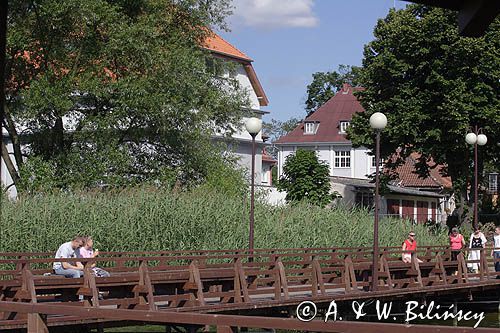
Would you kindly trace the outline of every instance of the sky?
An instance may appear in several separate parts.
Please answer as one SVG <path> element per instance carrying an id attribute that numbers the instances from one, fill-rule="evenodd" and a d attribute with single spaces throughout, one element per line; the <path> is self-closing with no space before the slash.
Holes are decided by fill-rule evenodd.
<path id="1" fill-rule="evenodd" d="M 233 0 L 234 14 L 228 20 L 231 32 L 220 32 L 223 38 L 254 60 L 253 65 L 270 102 L 263 110 L 271 112 L 263 118 L 266 122 L 272 118 L 284 121 L 293 117 L 302 118 L 306 115 L 305 106 L 307 84 L 311 83 L 313 73 L 336 70 L 340 64 L 361 66 L 362 62 L 364 45 L 373 39 L 373 29 L 378 19 L 386 16 L 390 8 L 395 7 L 399 9 L 403 8 L 409 3 L 397 0 Z"/>

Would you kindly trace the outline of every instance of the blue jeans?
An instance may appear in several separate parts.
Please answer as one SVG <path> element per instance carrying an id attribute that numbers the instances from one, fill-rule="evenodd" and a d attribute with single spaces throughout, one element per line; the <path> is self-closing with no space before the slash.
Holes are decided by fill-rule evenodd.
<path id="1" fill-rule="evenodd" d="M 500 261 L 496 261 L 495 264 L 495 270 L 496 272 L 500 272 Z M 499 259 L 500 257 L 500 251 L 494 251 L 494 257 L 495 259 Z M 498 274 L 497 277 L 499 276 Z"/>
<path id="2" fill-rule="evenodd" d="M 63 275 L 66 277 L 74 278 L 78 278 L 83 276 L 83 271 L 79 270 L 71 269 L 65 269 L 61 267 L 54 270 L 54 271 L 56 275 Z"/>

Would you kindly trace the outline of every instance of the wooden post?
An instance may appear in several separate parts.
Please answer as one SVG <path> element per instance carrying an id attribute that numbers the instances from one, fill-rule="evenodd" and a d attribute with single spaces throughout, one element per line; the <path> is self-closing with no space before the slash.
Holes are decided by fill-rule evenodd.
<path id="1" fill-rule="evenodd" d="M 289 299 L 288 285 L 286 275 L 284 266 L 280 258 L 277 262 L 277 266 L 280 278 L 281 286 L 283 290 L 284 299 L 287 300 Z"/>
<path id="2" fill-rule="evenodd" d="M 352 260 L 350 256 L 346 256 L 344 264 L 344 271 L 343 273 L 344 277 L 345 289 L 345 293 L 357 292 L 358 291 L 356 278 L 354 273 L 353 264 Z"/>
<path id="3" fill-rule="evenodd" d="M 190 290 L 191 292 L 196 291 L 196 300 L 193 294 L 191 294 L 191 300 L 192 302 L 202 306 L 206 305 L 204 297 L 203 287 L 197 261 L 195 259 L 189 266 L 190 277 L 188 282 L 184 283 L 184 290 Z"/>
<path id="4" fill-rule="evenodd" d="M 46 324 L 46 317 L 44 314 L 43 316 L 37 313 L 29 313 L 28 316 L 28 322 L 27 333 L 47 333 L 49 332 L 48 328 Z"/>
<path id="5" fill-rule="evenodd" d="M 218 325 L 217 328 L 217 333 L 234 333 L 238 332 L 238 329 L 236 327 L 232 327 L 223 325 Z"/>
<path id="6" fill-rule="evenodd" d="M 467 266 L 464 257 L 463 253 L 459 253 L 457 257 L 458 265 L 458 279 L 459 279 L 458 283 L 467 283 L 468 281 L 468 277 Z"/>
<path id="7" fill-rule="evenodd" d="M 315 258 L 313 261 L 313 265 L 314 271 L 317 277 L 317 279 L 321 293 L 322 295 L 326 295 L 326 293 L 323 275 L 322 272 L 321 267 L 317 259 Z"/>
<path id="8" fill-rule="evenodd" d="M 413 268 L 416 272 L 417 273 L 416 278 L 416 282 L 419 287 L 423 287 L 423 285 L 421 273 L 418 260 L 415 252 L 412 255 L 412 266 Z"/>

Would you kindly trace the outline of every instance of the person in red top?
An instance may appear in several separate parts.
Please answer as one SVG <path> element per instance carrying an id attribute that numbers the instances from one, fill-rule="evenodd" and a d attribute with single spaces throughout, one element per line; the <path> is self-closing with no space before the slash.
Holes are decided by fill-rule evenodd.
<path id="1" fill-rule="evenodd" d="M 456 262 L 458 254 L 461 252 L 462 248 L 466 245 L 464 237 L 458 232 L 458 228 L 454 227 L 453 229 L 452 227 L 452 232 L 449 237 L 450 242 L 451 254 L 451 260 Z"/>
<path id="2" fill-rule="evenodd" d="M 408 235 L 408 238 L 403 242 L 402 249 L 402 261 L 406 263 L 411 263 L 412 253 L 416 256 L 416 252 L 405 252 L 406 251 L 416 251 L 417 249 L 417 242 L 415 239 L 416 234 L 412 231 L 410 231 Z M 422 262 L 421 260 L 417 258 L 418 262 Z"/>

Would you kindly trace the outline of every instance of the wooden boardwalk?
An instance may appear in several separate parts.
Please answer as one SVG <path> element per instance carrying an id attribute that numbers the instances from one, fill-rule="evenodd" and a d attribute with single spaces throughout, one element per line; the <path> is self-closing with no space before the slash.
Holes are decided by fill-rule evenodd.
<path id="1" fill-rule="evenodd" d="M 45 332 L 45 327 L 111 321 L 130 320 L 130 314 L 104 316 L 104 310 L 146 311 L 151 313 L 144 320 L 155 318 L 155 313 L 215 315 L 242 313 L 254 314 L 279 309 L 290 311 L 306 299 L 317 304 L 368 299 L 410 299 L 447 294 L 456 295 L 488 290 L 499 291 L 500 281 L 493 269 L 493 259 L 484 254 L 478 262 L 479 272 L 471 274 L 467 270 L 468 261 L 461 254 L 456 261 L 451 261 L 449 248 L 436 246 L 420 248 L 408 264 L 401 262 L 400 248 L 383 248 L 378 262 L 379 278 L 377 292 L 370 291 L 372 254 L 370 248 L 337 248 L 271 249 L 257 250 L 251 255 L 244 250 L 222 251 L 138 252 L 119 252 L 103 253 L 101 258 L 84 260 L 84 278 L 74 279 L 53 275 L 50 268 L 54 260 L 51 253 L 0 253 L 0 331 L 32 327 L 31 332 Z M 94 263 L 109 271 L 112 276 L 104 278 L 95 277 L 90 266 Z M 70 305 L 73 309 L 100 310 L 87 317 L 63 310 Z M 291 329 L 298 324 L 296 319 L 288 324 Z M 483 250 L 488 255 L 490 250 Z"/>

